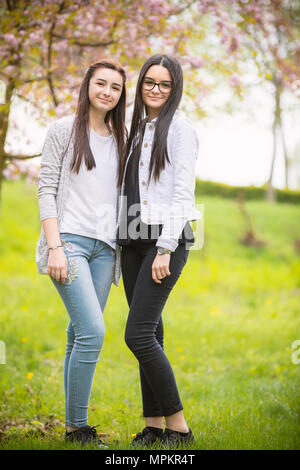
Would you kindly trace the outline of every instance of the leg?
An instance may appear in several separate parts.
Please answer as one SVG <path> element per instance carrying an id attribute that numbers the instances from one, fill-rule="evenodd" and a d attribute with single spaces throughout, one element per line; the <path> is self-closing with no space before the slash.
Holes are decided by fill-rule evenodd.
<path id="1" fill-rule="evenodd" d="M 155 284 L 152 278 L 152 264 L 156 254 L 156 248 L 152 246 L 152 252 L 147 245 L 147 254 L 144 255 L 142 264 L 136 281 L 128 319 L 126 327 L 125 339 L 128 346 L 136 356 L 152 390 L 163 416 L 169 416 L 175 414 L 183 409 L 178 392 L 174 375 L 169 362 L 164 352 L 155 335 L 164 305 L 171 291 L 179 277 L 187 259 L 187 254 L 184 245 L 179 245 L 175 252 L 171 256 L 170 266 L 171 276 L 164 279 L 160 285 Z M 157 416 L 157 410 L 153 407 L 153 403 L 149 401 L 144 408 L 144 416 L 152 417 Z"/>
<path id="2" fill-rule="evenodd" d="M 130 307 L 134 291 L 136 280 L 138 276 L 142 261 L 142 256 L 135 250 L 133 245 L 129 245 L 122 248 L 121 263 L 124 287 L 127 300 L 129 307 Z M 141 387 L 142 395 L 143 407 L 146 407 L 147 402 L 152 404 L 153 408 L 155 408 L 155 415 L 152 417 L 146 418 L 146 426 L 163 427 L 163 416 L 159 404 L 156 399 L 154 394 L 141 366 L 139 365 Z M 157 339 L 163 348 L 163 324 L 161 319 L 160 319 L 156 332 Z"/>
<path id="3" fill-rule="evenodd" d="M 69 323 L 67 329 L 67 342 L 65 354 L 64 367 L 64 379 L 65 401 L 65 422 L 67 423 L 69 422 L 68 411 L 69 407 L 68 406 L 68 373 L 70 357 L 73 349 L 75 337 L 75 334 L 73 326 L 71 320 L 69 320 Z"/>
<path id="4" fill-rule="evenodd" d="M 95 290 L 102 312 L 103 313 L 105 309 L 111 286 L 113 278 L 113 269 L 115 261 L 115 255 L 113 249 L 109 245 L 97 239 L 95 247 L 89 260 L 89 265 L 94 286 Z"/>
<path id="5" fill-rule="evenodd" d="M 81 427 L 88 424 L 87 408 L 96 365 L 103 344 L 105 328 L 101 309 L 94 286 L 87 258 L 91 247 L 91 239 L 68 234 L 68 247 L 72 246 L 72 251 L 67 253 L 69 265 L 69 281 L 63 284 L 51 278 L 63 301 L 69 314 L 74 331 L 74 338 L 73 347 L 67 346 L 67 353 L 70 359 L 65 359 L 67 368 L 65 373 L 66 393 L 66 415 L 68 420 L 65 425 L 74 428 Z"/>

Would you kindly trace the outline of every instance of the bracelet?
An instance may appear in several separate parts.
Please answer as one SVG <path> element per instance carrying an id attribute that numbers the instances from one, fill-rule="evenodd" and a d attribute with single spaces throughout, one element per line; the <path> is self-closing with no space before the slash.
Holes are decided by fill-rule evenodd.
<path id="1" fill-rule="evenodd" d="M 53 250 L 57 248 L 62 247 L 62 245 L 56 245 L 52 247 L 49 247 L 49 250 Z"/>
<path id="2" fill-rule="evenodd" d="M 164 254 L 170 254 L 172 253 L 171 250 L 163 248 L 164 247 L 157 247 L 157 254 L 161 255 Z"/>

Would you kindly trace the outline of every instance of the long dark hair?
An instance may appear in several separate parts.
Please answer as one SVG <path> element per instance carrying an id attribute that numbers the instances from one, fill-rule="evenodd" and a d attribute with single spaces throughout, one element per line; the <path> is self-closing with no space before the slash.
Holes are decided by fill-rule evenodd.
<path id="1" fill-rule="evenodd" d="M 168 69 L 172 79 L 172 89 L 169 97 L 160 112 L 157 119 L 150 161 L 148 183 L 153 175 L 155 182 L 159 179 L 160 172 L 165 168 L 166 161 L 170 162 L 167 150 L 167 138 L 169 127 L 175 112 L 179 105 L 182 96 L 183 86 L 183 75 L 181 66 L 175 57 L 163 54 L 156 54 L 148 59 L 141 68 L 137 84 L 134 108 L 129 138 L 127 143 L 125 163 L 132 148 L 132 174 L 133 180 L 136 174 L 138 159 L 141 149 L 144 128 L 146 123 L 144 117 L 145 105 L 142 98 L 142 84 L 147 71 L 152 65 L 160 65 Z M 125 171 L 123 167 L 122 173 Z"/>
<path id="2" fill-rule="evenodd" d="M 89 83 L 95 71 L 100 68 L 106 68 L 114 70 L 121 74 L 123 81 L 122 93 L 117 105 L 111 110 L 106 113 L 105 122 L 110 130 L 113 134 L 116 140 L 119 157 L 119 165 L 118 186 L 120 179 L 120 171 L 122 171 L 123 165 L 122 160 L 126 157 L 124 156 L 126 147 L 125 140 L 127 131 L 125 125 L 126 88 L 125 86 L 126 80 L 125 70 L 115 61 L 106 58 L 97 62 L 88 67 L 80 87 L 79 95 L 76 113 L 72 129 L 70 140 L 74 132 L 74 143 L 73 158 L 70 167 L 74 172 L 78 173 L 83 160 L 84 160 L 87 169 L 90 170 L 96 166 L 95 160 L 90 147 L 88 130 L 89 126 Z"/>

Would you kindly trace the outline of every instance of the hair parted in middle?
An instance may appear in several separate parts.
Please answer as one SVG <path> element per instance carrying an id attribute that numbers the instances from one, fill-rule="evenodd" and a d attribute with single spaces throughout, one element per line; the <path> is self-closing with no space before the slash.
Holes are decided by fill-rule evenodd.
<path id="1" fill-rule="evenodd" d="M 148 183 L 153 175 L 155 181 L 159 179 L 160 172 L 165 168 L 166 160 L 170 163 L 167 150 L 167 138 L 169 127 L 175 112 L 180 104 L 183 90 L 183 75 L 181 65 L 175 57 L 164 54 L 156 54 L 149 58 L 142 67 L 139 75 L 136 90 L 135 100 L 130 133 L 127 143 L 125 159 L 122 162 L 123 166 L 121 170 L 123 176 L 126 161 L 132 150 L 132 178 L 134 179 L 136 174 L 139 155 L 141 151 L 144 130 L 146 122 L 145 118 L 146 108 L 142 96 L 142 87 L 144 78 L 149 68 L 154 65 L 160 65 L 167 68 L 171 76 L 172 82 L 172 89 L 169 98 L 163 106 L 158 116 L 156 124 L 150 162 Z"/>
<path id="2" fill-rule="evenodd" d="M 74 146 L 73 157 L 70 168 L 78 174 L 81 165 L 84 161 L 88 171 L 96 166 L 95 160 L 90 147 L 88 130 L 89 128 L 89 87 L 90 81 L 93 76 L 94 72 L 100 68 L 107 68 L 119 72 L 123 80 L 123 85 L 121 95 L 117 105 L 111 110 L 106 113 L 105 120 L 107 126 L 114 136 L 116 140 L 119 158 L 119 164 L 118 185 L 120 185 L 121 177 L 120 171 L 123 167 L 123 162 L 126 152 L 126 146 L 127 130 L 125 124 L 126 92 L 126 76 L 125 71 L 119 63 L 109 58 L 105 58 L 89 66 L 86 71 L 80 87 L 76 113 L 69 142 L 69 144 L 74 133 Z"/>

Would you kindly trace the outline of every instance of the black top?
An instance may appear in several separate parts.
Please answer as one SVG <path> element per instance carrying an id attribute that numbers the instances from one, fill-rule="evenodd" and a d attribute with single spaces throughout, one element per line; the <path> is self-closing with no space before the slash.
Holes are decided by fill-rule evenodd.
<path id="1" fill-rule="evenodd" d="M 126 238 L 120 238 L 119 229 L 118 227 L 116 243 L 121 246 L 127 245 L 136 240 L 143 243 L 156 242 L 161 233 L 163 225 L 161 224 L 154 224 L 150 225 L 146 224 L 141 221 L 140 212 L 139 174 L 139 166 L 137 161 L 137 168 L 135 182 L 132 181 L 132 158 L 130 158 L 127 166 L 124 184 L 124 196 L 127 196 L 127 225 L 125 220 L 120 220 L 120 226 L 126 228 Z M 194 236 L 190 224 L 187 222 L 178 241 L 179 244 L 187 243 L 191 246 L 194 242 Z M 123 213 L 123 218 L 126 216 Z"/>

